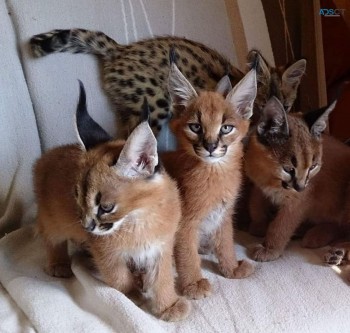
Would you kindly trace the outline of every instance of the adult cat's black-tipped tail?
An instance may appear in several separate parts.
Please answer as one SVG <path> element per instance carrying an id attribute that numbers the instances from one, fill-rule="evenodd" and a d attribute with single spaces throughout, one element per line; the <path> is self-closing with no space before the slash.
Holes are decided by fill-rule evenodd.
<path id="1" fill-rule="evenodd" d="M 150 110 L 148 102 L 146 97 L 144 97 L 144 100 L 142 106 L 141 113 L 141 117 L 140 122 L 148 122 L 150 125 Z"/>
<path id="2" fill-rule="evenodd" d="M 89 114 L 87 110 L 86 97 L 85 89 L 83 83 L 79 80 L 80 91 L 79 100 L 76 111 L 76 123 L 78 134 L 86 150 L 90 149 L 97 145 L 111 140 L 111 136 L 98 124 L 97 124 Z"/>

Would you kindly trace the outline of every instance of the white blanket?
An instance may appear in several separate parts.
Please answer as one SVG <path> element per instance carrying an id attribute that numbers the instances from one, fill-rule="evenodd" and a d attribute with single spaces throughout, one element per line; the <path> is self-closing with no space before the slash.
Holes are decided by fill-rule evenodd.
<path id="1" fill-rule="evenodd" d="M 10 234 L 0 240 L 0 282 L 6 290 L 0 304 L 0 332 L 31 332 L 35 330 L 42 333 L 59 332 L 153 332 L 255 332 L 319 332 L 349 332 L 350 323 L 349 310 L 350 288 L 336 271 L 321 264 L 320 251 L 300 249 L 297 242 L 293 243 L 282 257 L 276 262 L 256 264 L 256 272 L 251 277 L 241 280 L 229 280 L 218 275 L 214 259 L 210 257 L 203 257 L 203 265 L 204 274 L 213 284 L 214 293 L 211 297 L 198 301 L 192 301 L 193 309 L 188 319 L 178 323 L 167 323 L 159 320 L 147 313 L 126 297 L 93 277 L 79 255 L 73 258 L 72 267 L 75 277 L 68 279 L 51 278 L 43 272 L 45 254 L 40 238 L 35 237 L 31 227 L 25 227 Z M 239 243 L 249 245 L 257 240 L 244 233 L 238 233 Z M 245 247 L 237 245 L 239 258 L 245 257 Z"/>

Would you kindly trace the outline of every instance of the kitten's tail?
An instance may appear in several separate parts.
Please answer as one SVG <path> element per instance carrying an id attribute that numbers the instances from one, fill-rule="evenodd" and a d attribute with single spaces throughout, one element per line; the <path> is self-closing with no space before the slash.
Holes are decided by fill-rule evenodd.
<path id="1" fill-rule="evenodd" d="M 81 53 L 90 53 L 104 57 L 109 57 L 116 53 L 121 46 L 107 35 L 101 32 L 81 29 L 72 29 L 68 30 L 53 30 L 47 33 L 40 34 L 33 36 L 30 40 L 30 45 L 34 56 L 39 57 L 52 53 L 62 52 Z"/>

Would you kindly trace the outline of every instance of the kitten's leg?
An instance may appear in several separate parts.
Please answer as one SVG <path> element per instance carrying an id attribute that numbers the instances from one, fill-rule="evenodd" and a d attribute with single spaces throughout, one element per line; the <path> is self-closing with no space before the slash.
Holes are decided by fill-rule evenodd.
<path id="1" fill-rule="evenodd" d="M 255 247 L 253 254 L 253 259 L 257 261 L 269 261 L 274 260 L 280 257 L 285 248 L 293 234 L 299 225 L 302 221 L 302 213 L 300 205 L 294 205 L 291 203 L 287 206 L 281 207 L 277 214 L 275 218 L 270 224 L 268 228 L 264 243 Z"/>
<path id="2" fill-rule="evenodd" d="M 308 230 L 305 234 L 302 240 L 302 246 L 306 248 L 317 248 L 325 246 L 336 240 L 341 236 L 341 232 L 340 228 L 337 224 L 333 223 L 324 223 L 315 226 Z"/>
<path id="3" fill-rule="evenodd" d="M 122 258 L 116 258 L 116 257 L 108 259 L 99 257 L 99 254 L 93 253 L 94 262 L 98 270 L 101 275 L 102 280 L 108 285 L 112 287 L 125 294 L 129 293 L 135 288 L 134 279 L 133 275 L 128 268 L 125 262 Z"/>
<path id="4" fill-rule="evenodd" d="M 152 312 L 157 315 L 160 319 L 168 321 L 178 321 L 184 319 L 189 315 L 191 307 L 190 306 L 190 302 L 183 297 L 179 297 L 176 293 L 174 283 L 174 277 L 172 269 L 172 246 L 161 254 L 158 265 L 158 271 L 155 276 L 151 290 L 151 304 Z M 148 273 L 152 275 L 152 272 Z"/>
<path id="5" fill-rule="evenodd" d="M 49 275 L 56 277 L 68 278 L 73 275 L 71 268 L 71 264 L 67 248 L 67 241 L 61 242 L 57 244 L 53 244 L 52 242 L 45 238 L 44 240 L 47 254 L 47 264 L 45 268 L 45 272 Z"/>
<path id="6" fill-rule="evenodd" d="M 211 286 L 208 280 L 202 277 L 201 270 L 201 260 L 198 251 L 198 241 L 197 228 L 192 226 L 196 225 L 193 221 L 183 218 L 182 225 L 179 229 L 176 235 L 176 240 L 174 252 L 178 277 L 178 281 L 181 292 L 189 298 L 194 299 L 198 299 L 206 297 L 211 294 Z"/>
<path id="7" fill-rule="evenodd" d="M 268 217 L 267 210 L 271 205 L 267 198 L 266 199 L 260 189 L 258 189 L 255 185 L 251 190 L 249 204 L 249 210 L 251 219 L 249 227 L 249 233 L 255 236 L 260 237 L 264 237 L 266 233 L 268 226 Z"/>
<path id="8" fill-rule="evenodd" d="M 252 274 L 255 268 L 247 261 L 243 260 L 238 262 L 236 256 L 234 244 L 234 239 L 233 224 L 231 210 L 229 210 L 221 226 L 217 231 L 215 235 L 215 252 L 219 262 L 219 268 L 224 277 L 229 278 L 244 278 Z"/>

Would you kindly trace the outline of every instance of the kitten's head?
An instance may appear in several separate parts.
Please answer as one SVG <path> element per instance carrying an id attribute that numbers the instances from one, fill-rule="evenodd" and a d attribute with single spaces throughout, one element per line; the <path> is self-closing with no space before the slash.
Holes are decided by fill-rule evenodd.
<path id="1" fill-rule="evenodd" d="M 80 98 L 76 116 L 77 131 L 80 139 L 82 148 L 86 151 L 81 162 L 81 170 L 74 190 L 82 224 L 87 231 L 96 235 L 105 235 L 111 233 L 121 227 L 127 217 L 141 209 L 158 189 L 161 186 L 164 172 L 158 167 L 157 142 L 146 120 L 137 126 L 126 141 L 114 140 L 91 118 L 86 109 L 86 101 L 84 89 L 81 83 L 80 90 Z"/>
<path id="2" fill-rule="evenodd" d="M 306 59 L 301 59 L 288 66 L 288 65 L 275 68 L 269 65 L 260 53 L 256 50 L 251 50 L 248 55 L 248 64 L 249 68 L 255 68 L 257 72 L 257 81 L 258 91 L 254 106 L 254 115 L 252 121 L 255 124 L 259 119 L 262 110 L 269 99 L 273 96 L 277 97 L 283 106 L 285 111 L 289 112 L 292 107 L 297 96 L 297 92 L 301 79 L 305 72 L 306 68 Z"/>
<path id="3" fill-rule="evenodd" d="M 256 77 L 255 70 L 251 70 L 233 89 L 229 79 L 226 75 L 218 84 L 215 92 L 203 91 L 198 94 L 187 79 L 183 75 L 174 63 L 172 63 L 169 76 L 168 88 L 174 107 L 174 115 L 170 125 L 176 137 L 181 148 L 191 155 L 206 162 L 210 163 L 222 161 L 229 155 L 234 153 L 234 147 L 237 146 L 245 135 L 249 126 L 249 119 L 252 114 L 253 105 L 256 94 Z"/>
<path id="4" fill-rule="evenodd" d="M 245 159 L 245 169 L 247 174 L 255 184 L 259 187 L 266 193 L 272 193 L 276 190 L 279 191 L 291 191 L 298 192 L 303 191 L 313 177 L 319 172 L 322 162 L 322 145 L 321 134 L 325 129 L 329 113 L 334 109 L 335 101 L 331 106 L 308 113 L 304 115 L 300 113 L 287 114 L 284 110 L 283 106 L 277 98 L 272 97 L 267 103 L 262 113 L 262 116 L 255 129 L 250 136 Z"/>

